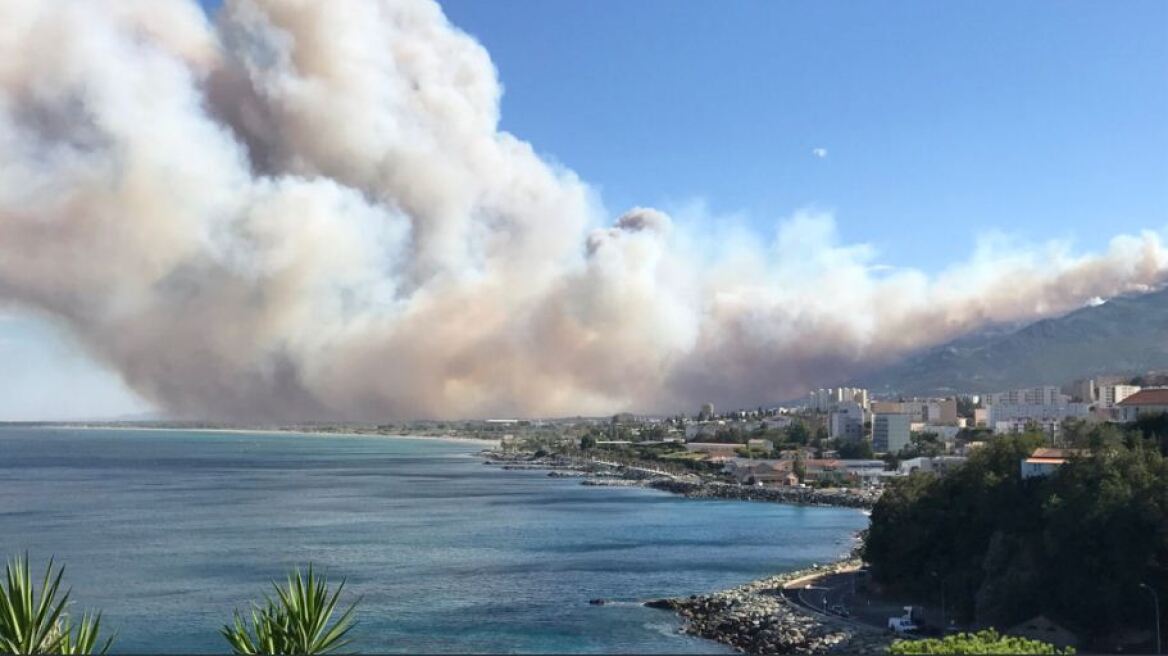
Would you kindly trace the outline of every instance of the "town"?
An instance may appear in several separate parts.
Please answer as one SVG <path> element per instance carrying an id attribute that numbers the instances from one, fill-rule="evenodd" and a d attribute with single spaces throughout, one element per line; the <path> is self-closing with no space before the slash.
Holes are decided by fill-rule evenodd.
<path id="1" fill-rule="evenodd" d="M 676 475 L 709 475 L 726 482 L 759 487 L 805 487 L 878 491 L 888 480 L 918 472 L 947 473 L 996 436 L 1027 433 L 1043 435 L 1045 443 L 1019 464 L 1023 477 L 1046 475 L 1069 457 L 1072 438 L 1096 425 L 1127 423 L 1145 415 L 1168 412 L 1168 387 L 1135 385 L 1131 377 L 1113 376 L 1078 380 L 1061 386 L 1049 385 L 977 395 L 959 395 L 937 398 L 879 399 L 863 388 L 841 387 L 814 390 L 798 405 L 718 412 L 712 403 L 705 403 L 693 416 L 645 416 L 623 413 L 609 417 L 548 420 L 490 419 L 479 422 L 411 425 L 411 430 L 498 437 L 503 452 L 592 453 L 594 460 L 632 465 L 653 463 L 649 470 Z M 1141 378 L 1158 380 L 1153 373 Z"/>
<path id="2" fill-rule="evenodd" d="M 549 476 L 579 476 L 588 485 L 640 485 L 687 496 L 864 508 L 871 512 L 871 526 L 861 534 L 850 559 L 712 595 L 656 602 L 685 616 L 687 630 L 752 653 L 840 647 L 850 651 L 884 650 L 889 637 L 979 635 L 983 641 L 1032 639 L 1054 648 L 1117 651 L 1159 650 L 1160 610 L 1155 581 L 1163 558 L 1168 500 L 1168 388 L 1159 374 L 1105 377 L 976 395 L 882 399 L 859 387 L 817 389 L 798 404 L 721 412 L 708 402 L 693 416 L 654 417 L 619 414 L 607 419 L 487 420 L 460 429 L 498 436 L 500 448 L 485 454 L 489 463 L 515 469 L 549 470 Z M 792 635 L 765 628 L 782 625 L 804 627 Z M 1083 558 L 1083 553 L 1107 553 L 1106 563 Z M 766 590 L 781 590 L 781 604 Z"/>

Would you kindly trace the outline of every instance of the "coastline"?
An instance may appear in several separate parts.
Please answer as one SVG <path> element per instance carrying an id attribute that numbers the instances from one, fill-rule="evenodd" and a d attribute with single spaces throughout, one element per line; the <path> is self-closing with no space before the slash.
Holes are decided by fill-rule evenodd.
<path id="1" fill-rule="evenodd" d="M 683 619 L 683 633 L 722 643 L 746 654 L 809 654 L 842 653 L 885 654 L 893 637 L 879 630 L 832 616 L 810 612 L 791 602 L 784 593 L 811 583 L 820 577 L 858 566 L 858 561 L 849 557 L 834 563 L 781 573 L 715 593 L 678 598 L 668 598 L 644 602 L 646 606 L 675 612 Z"/>
<path id="2" fill-rule="evenodd" d="M 886 653 L 891 640 L 884 632 L 831 616 L 809 612 L 784 597 L 783 589 L 795 582 L 803 584 L 850 567 L 858 566 L 854 548 L 851 553 L 831 563 L 767 576 L 722 591 L 646 601 L 645 606 L 674 612 L 683 620 L 681 631 L 689 635 L 721 643 L 747 654 Z M 545 471 L 553 478 L 580 478 L 582 486 L 647 487 L 691 498 L 712 498 L 777 503 L 792 505 L 843 507 L 867 511 L 874 505 L 877 495 L 859 495 L 803 488 L 792 489 L 752 487 L 700 480 L 697 476 L 686 477 L 653 472 L 644 468 L 609 464 L 589 458 L 571 458 L 564 456 L 534 457 L 530 454 L 504 454 L 492 451 L 483 451 L 484 462 L 506 469 Z M 862 531 L 852 536 L 859 540 Z"/>
<path id="3" fill-rule="evenodd" d="M 797 580 L 829 573 L 848 563 L 846 557 L 831 564 L 784 572 L 749 581 L 725 590 L 644 602 L 645 606 L 673 611 L 682 619 L 680 631 L 690 636 L 720 643 L 746 653 L 883 653 L 890 639 L 880 632 L 804 609 L 782 596 L 781 587 Z M 549 477 L 579 479 L 582 485 L 646 487 L 691 498 L 715 498 L 812 506 L 836 506 L 857 509 L 866 507 L 839 495 L 816 496 L 822 491 L 795 488 L 778 497 L 771 493 L 776 488 L 758 488 L 703 480 L 696 475 L 663 472 L 634 464 L 618 464 L 592 458 L 555 455 L 536 458 L 531 454 L 507 454 L 485 450 L 467 452 L 506 469 L 546 471 Z M 437 436 L 247 428 L 217 428 L 195 429 L 165 427 L 55 424 L 41 426 L 48 429 L 201 432 L 249 435 L 277 435 L 383 437 L 417 440 L 444 440 L 482 445 L 493 440 Z"/>
<path id="4" fill-rule="evenodd" d="M 403 435 L 371 432 L 331 431 L 319 431 L 277 428 L 268 429 L 256 428 L 193 428 L 104 425 L 45 424 L 29 428 L 52 429 L 87 430 L 148 431 L 163 432 L 187 432 L 242 434 L 257 434 L 268 435 L 285 434 L 324 437 L 334 436 L 355 437 L 387 438 L 413 440 L 431 440 L 463 443 L 484 446 L 498 446 L 501 440 L 495 439 L 462 436 L 422 435 Z"/>
<path id="5" fill-rule="evenodd" d="M 772 487 L 758 487 L 704 480 L 696 474 L 672 474 L 640 467 L 606 462 L 590 458 L 575 458 L 559 455 L 537 457 L 527 453 L 507 454 L 492 451 L 485 451 L 480 454 L 486 463 L 509 469 L 547 471 L 549 477 L 580 478 L 582 485 L 597 486 L 632 486 L 647 487 L 691 498 L 704 498 L 781 503 L 792 505 L 844 507 L 870 511 L 878 498 L 878 494 L 865 491 L 858 492 L 833 489 Z"/>

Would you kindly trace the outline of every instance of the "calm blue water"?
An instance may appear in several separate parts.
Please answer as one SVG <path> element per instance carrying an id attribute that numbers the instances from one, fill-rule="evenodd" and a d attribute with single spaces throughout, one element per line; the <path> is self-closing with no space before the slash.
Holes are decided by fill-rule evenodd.
<path id="1" fill-rule="evenodd" d="M 39 568 L 51 554 L 63 562 L 79 608 L 102 608 L 109 626 L 119 631 L 115 652 L 223 652 L 225 646 L 216 629 L 290 567 L 311 561 L 335 577 L 348 577 L 351 592 L 363 596 L 354 648 L 366 652 L 725 652 L 719 645 L 678 635 L 675 616 L 631 603 L 641 599 L 710 591 L 837 556 L 851 547 L 850 535 L 868 523 L 856 510 L 686 499 L 645 489 L 588 487 L 535 472 L 506 471 L 480 463 L 475 445 L 431 440 L 278 434 L 0 428 L 0 557 L 28 550 Z M 597 597 L 631 602 L 597 607 L 586 602 Z"/>

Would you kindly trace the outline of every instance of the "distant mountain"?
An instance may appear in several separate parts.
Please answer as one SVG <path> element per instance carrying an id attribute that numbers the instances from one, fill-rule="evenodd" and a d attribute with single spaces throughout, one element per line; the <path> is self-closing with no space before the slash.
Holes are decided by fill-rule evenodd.
<path id="1" fill-rule="evenodd" d="M 1107 374 L 1138 374 L 1153 370 L 1168 369 L 1168 292 L 1167 288 L 1152 293 L 1114 298 L 1102 304 L 1083 308 L 1060 317 L 1042 320 L 1017 329 L 994 329 L 963 337 L 946 344 L 911 356 L 893 365 L 859 378 L 852 383 L 867 387 L 875 394 L 927 395 L 958 392 L 979 393 L 1045 384 L 1060 385 L 1075 379 Z"/>

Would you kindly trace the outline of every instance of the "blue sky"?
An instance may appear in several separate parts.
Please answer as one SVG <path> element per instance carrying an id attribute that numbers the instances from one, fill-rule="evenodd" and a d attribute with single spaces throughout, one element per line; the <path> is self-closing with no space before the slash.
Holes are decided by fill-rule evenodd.
<path id="1" fill-rule="evenodd" d="M 1112 235 L 1168 226 L 1168 2 L 1017 2 L 667 1 L 448 0 L 442 4 L 451 20 L 487 46 L 505 86 L 501 125 L 597 187 L 614 215 L 635 204 L 677 209 L 701 200 L 713 214 L 743 217 L 766 239 L 778 220 L 808 206 L 833 211 L 842 241 L 871 243 L 884 263 L 933 271 L 968 256 L 976 236 L 997 230 L 1027 243 L 1070 238 L 1079 250 L 1097 251 Z M 144 407 L 47 322 L 9 310 L 0 317 L 0 354 L 13 392 L 0 395 L 0 419 L 124 414 Z M 53 411 L 64 392 L 75 401 Z"/>
<path id="2" fill-rule="evenodd" d="M 669 2 L 664 0 L 568 2 L 454 0 L 442 3 L 452 21 L 478 38 L 491 53 L 505 87 L 502 125 L 599 187 L 612 212 L 637 204 L 672 206 L 700 196 L 715 213 L 743 213 L 765 232 L 780 218 L 808 205 L 834 211 L 843 240 L 872 243 L 888 263 L 934 270 L 969 253 L 969 239 L 994 228 L 1030 242 L 1066 237 L 1088 250 L 1115 234 L 1168 224 L 1168 2 L 1005 2 Z M 814 148 L 826 148 L 827 158 L 814 157 Z"/>

